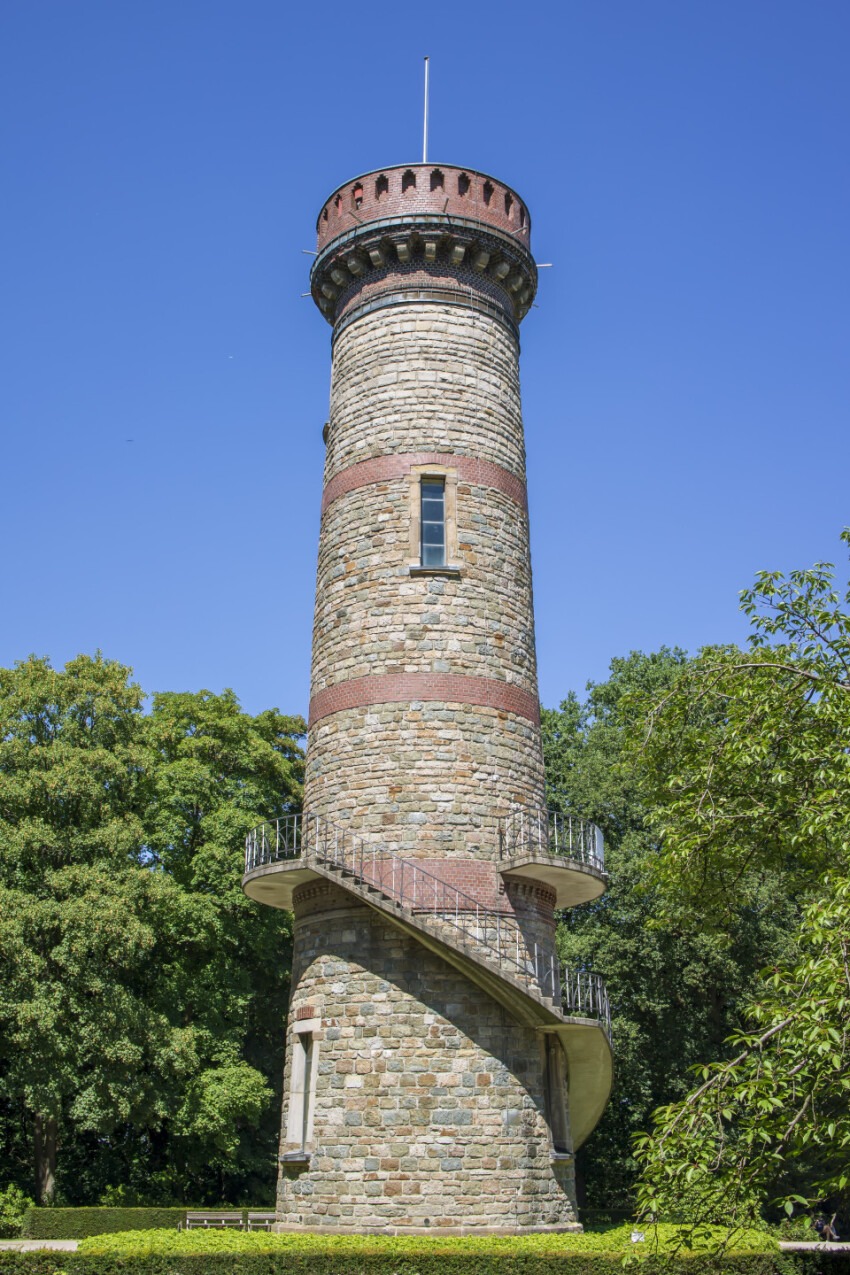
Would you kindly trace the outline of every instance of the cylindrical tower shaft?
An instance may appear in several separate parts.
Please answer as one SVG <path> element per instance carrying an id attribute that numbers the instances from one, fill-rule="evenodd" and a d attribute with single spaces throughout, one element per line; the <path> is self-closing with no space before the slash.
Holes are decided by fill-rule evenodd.
<path id="1" fill-rule="evenodd" d="M 537 274 L 528 248 L 530 221 L 520 198 L 500 183 L 462 169 L 420 166 L 368 175 L 333 194 L 318 219 L 320 255 L 313 270 L 313 294 L 335 324 L 331 400 L 319 557 L 305 804 L 414 856 L 494 859 L 494 819 L 513 807 L 544 804 L 516 324 L 532 299 Z"/>
<path id="2" fill-rule="evenodd" d="M 295 909 L 295 944 L 290 1045 L 286 1064 L 279 1213 L 282 1227 L 498 1230 L 574 1227 L 573 1146 L 598 1120 L 611 1072 L 600 989 L 580 977 L 567 998 L 584 1016 L 565 1015 L 563 978 L 554 954 L 554 908 L 595 896 L 605 887 L 596 845 L 586 825 L 562 827 L 560 849 L 545 814 L 517 331 L 537 287 L 527 209 L 514 191 L 483 174 L 448 166 L 416 165 L 366 174 L 334 192 L 320 212 L 312 294 L 333 328 L 333 367 L 319 547 L 304 820 L 253 841 L 244 888 L 254 898 Z M 566 1099 L 569 1061 L 573 1129 Z"/>

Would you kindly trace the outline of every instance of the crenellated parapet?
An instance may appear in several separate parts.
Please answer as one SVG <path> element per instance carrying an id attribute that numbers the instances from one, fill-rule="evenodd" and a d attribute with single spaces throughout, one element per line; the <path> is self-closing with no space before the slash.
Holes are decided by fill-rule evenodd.
<path id="1" fill-rule="evenodd" d="M 532 304 L 537 286 L 537 269 L 529 247 L 531 218 L 516 192 L 484 174 L 448 166 L 418 165 L 377 170 L 341 186 L 324 205 L 317 227 L 318 255 L 311 273 L 311 292 L 320 310 L 337 331 L 354 318 L 386 305 L 426 301 L 469 306 L 507 322 L 514 332 Z"/>

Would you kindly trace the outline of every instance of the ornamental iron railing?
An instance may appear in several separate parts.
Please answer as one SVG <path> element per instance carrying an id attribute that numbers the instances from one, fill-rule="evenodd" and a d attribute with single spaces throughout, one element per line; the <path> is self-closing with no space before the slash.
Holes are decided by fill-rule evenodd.
<path id="1" fill-rule="evenodd" d="M 594 823 L 569 815 L 543 809 L 519 808 L 499 820 L 498 832 L 500 856 L 506 858 L 521 854 L 536 853 L 563 857 L 604 872 L 604 843 L 601 831 Z"/>
<path id="2" fill-rule="evenodd" d="M 494 957 L 529 989 L 535 983 L 540 994 L 568 1012 L 601 1019 L 610 1032 L 610 1011 L 604 984 L 597 974 L 565 968 L 557 956 L 536 943 L 529 949 L 513 917 L 484 906 L 479 901 L 419 866 L 415 861 L 390 854 L 353 833 L 311 813 L 287 815 L 261 824 L 247 833 L 245 863 L 246 873 L 266 864 L 300 858 L 352 878 L 347 888 L 354 886 L 359 894 L 377 893 L 413 915 L 428 916 L 433 923 L 452 930 L 452 945 L 478 955 Z"/>

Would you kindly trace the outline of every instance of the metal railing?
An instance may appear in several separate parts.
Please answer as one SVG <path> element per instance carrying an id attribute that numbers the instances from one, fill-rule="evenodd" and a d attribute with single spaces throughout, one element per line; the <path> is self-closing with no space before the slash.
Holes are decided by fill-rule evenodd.
<path id="1" fill-rule="evenodd" d="M 390 854 L 318 815 L 306 813 L 283 816 L 256 826 L 246 835 L 246 873 L 262 865 L 294 858 L 307 859 L 350 876 L 361 894 L 373 890 L 413 914 L 426 914 L 437 924 L 454 930 L 454 945 L 468 951 L 492 953 L 500 966 L 506 965 L 527 988 L 535 982 L 540 993 L 561 1005 L 567 1012 L 586 1013 L 603 1020 L 610 1031 L 610 1015 L 605 987 L 598 975 L 564 968 L 557 956 L 536 944 L 529 951 L 518 927 L 507 915 L 484 906 L 479 901 L 419 866 L 416 862 Z"/>
<path id="2" fill-rule="evenodd" d="M 501 858 L 510 857 L 523 853 L 538 853 L 561 856 L 604 871 L 604 842 L 600 829 L 592 822 L 552 811 L 530 808 L 520 808 L 498 821 L 499 850 Z"/>

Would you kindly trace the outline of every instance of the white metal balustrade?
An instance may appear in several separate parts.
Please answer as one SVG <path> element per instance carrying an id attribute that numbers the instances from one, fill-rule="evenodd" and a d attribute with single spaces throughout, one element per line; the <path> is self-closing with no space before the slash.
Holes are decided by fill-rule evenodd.
<path id="1" fill-rule="evenodd" d="M 503 913 L 485 907 L 474 898 L 443 881 L 411 860 L 392 855 L 318 815 L 306 813 L 283 816 L 256 826 L 246 836 L 246 873 L 266 864 L 300 858 L 348 876 L 359 894 L 375 892 L 414 915 L 427 916 L 437 925 L 451 928 L 454 945 L 475 955 L 491 956 L 529 988 L 534 984 L 541 996 L 551 999 L 566 1012 L 600 1019 L 610 1032 L 610 1011 L 604 983 L 596 973 L 566 968 L 553 952 L 545 951 L 537 944 L 529 951 L 514 920 Z"/>
<path id="2" fill-rule="evenodd" d="M 560 856 L 604 872 L 604 840 L 600 829 L 593 822 L 557 812 L 533 808 L 519 808 L 506 817 L 499 820 L 498 832 L 500 857 L 507 858 L 522 854 L 540 854 Z"/>

